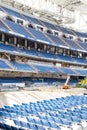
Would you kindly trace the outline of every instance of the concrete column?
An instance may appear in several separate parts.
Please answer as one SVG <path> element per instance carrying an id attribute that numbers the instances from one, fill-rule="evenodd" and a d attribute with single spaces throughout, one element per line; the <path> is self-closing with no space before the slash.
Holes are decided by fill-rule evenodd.
<path id="1" fill-rule="evenodd" d="M 15 46 L 17 43 L 17 39 L 18 38 L 14 37 L 14 42 Z"/>
<path id="2" fill-rule="evenodd" d="M 37 43 L 35 41 L 35 49 L 37 49 Z"/>
<path id="3" fill-rule="evenodd" d="M 2 40 L 4 43 L 5 39 L 5 34 L 2 34 Z"/>
<path id="4" fill-rule="evenodd" d="M 44 50 L 46 50 L 46 45 L 44 45 Z"/>
<path id="5" fill-rule="evenodd" d="M 27 47 L 27 40 L 25 40 L 25 47 Z"/>

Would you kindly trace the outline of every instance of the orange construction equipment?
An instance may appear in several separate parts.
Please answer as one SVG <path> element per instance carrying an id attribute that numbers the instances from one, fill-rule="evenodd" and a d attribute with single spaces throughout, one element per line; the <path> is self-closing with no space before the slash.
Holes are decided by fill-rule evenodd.
<path id="1" fill-rule="evenodd" d="M 70 89 L 70 87 L 68 85 L 69 79 L 70 81 L 70 75 L 68 75 L 65 83 L 63 87 L 63 89 Z"/>

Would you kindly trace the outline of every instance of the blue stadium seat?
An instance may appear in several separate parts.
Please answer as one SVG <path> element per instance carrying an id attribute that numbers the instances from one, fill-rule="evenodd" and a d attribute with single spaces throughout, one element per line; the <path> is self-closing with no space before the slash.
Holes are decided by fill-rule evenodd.
<path id="1" fill-rule="evenodd" d="M 33 72 L 32 66 L 31 68 L 28 64 L 27 64 L 15 62 L 10 62 L 10 64 L 16 69 L 14 70 L 18 70 L 29 71 Z"/>
<path id="2" fill-rule="evenodd" d="M 87 37 L 87 33 L 79 32 L 78 32 L 74 30 L 73 30 L 76 34 L 77 36 L 85 38 Z"/>
<path id="3" fill-rule="evenodd" d="M 75 40 L 69 40 L 71 39 L 64 38 L 65 42 L 67 42 L 69 45 L 71 49 L 76 50 L 81 50 L 82 52 L 82 49 L 77 42 L 77 44 L 73 41 Z"/>
<path id="4" fill-rule="evenodd" d="M 78 40 L 78 44 L 83 47 L 86 52 L 87 49 L 87 43 L 79 41 Z"/>
<path id="5" fill-rule="evenodd" d="M 7 32 L 8 34 L 8 30 L 4 24 L 0 21 L 0 31 L 3 32 Z"/>
<path id="6" fill-rule="evenodd" d="M 35 36 L 37 41 L 44 43 L 46 43 L 51 44 L 48 38 L 41 32 L 32 28 L 28 27 L 27 29 Z"/>
<path id="7" fill-rule="evenodd" d="M 41 22 L 37 19 L 33 17 L 25 15 L 23 16 L 31 23 L 38 24 L 36 25 L 41 25 L 42 26 Z"/>
<path id="8" fill-rule="evenodd" d="M 21 19 L 23 19 L 23 18 L 20 13 L 17 12 L 12 10 L 5 7 L 2 7 L 7 13 L 13 16 L 17 17 Z"/>
<path id="9" fill-rule="evenodd" d="M 37 130 L 38 130 L 38 128 L 36 124 L 28 123 L 30 129 Z"/>
<path id="10" fill-rule="evenodd" d="M 23 103 L 20 105 L 14 104 L 12 107 L 8 106 L 4 106 L 4 108 L 0 108 L 0 116 L 3 117 L 5 123 L 5 118 L 13 120 L 15 127 L 10 125 L 6 123 L 5 125 L 3 122 L 3 120 L 0 121 L 0 129 L 13 130 L 23 130 L 27 129 L 40 130 L 45 130 L 45 127 L 51 129 L 56 129 L 61 130 L 61 126 L 67 127 L 71 128 L 72 124 L 75 123 L 78 125 L 82 126 L 82 121 L 87 121 L 87 107 L 85 106 L 83 106 L 87 104 L 87 96 L 81 95 L 82 96 L 78 95 L 80 96 L 70 96 L 58 98 L 47 100 L 42 101 L 38 101 L 34 103 L 33 102 L 27 103 Z M 19 117 L 21 116 L 26 119 L 26 122 L 21 121 L 20 118 L 14 119 L 12 118 L 14 117 L 10 115 L 17 115 L 17 117 Z M 7 110 L 9 109 L 9 111 L 7 114 Z M 42 110 L 42 112 L 38 111 L 41 110 Z M 28 112 L 31 111 L 31 113 Z M 23 115 L 21 114 L 24 113 Z M 26 114 L 27 112 L 27 116 Z M 32 114 L 32 118 L 31 116 Z M 59 106 L 61 107 L 58 107 Z M 81 107 L 78 107 L 79 106 Z M 46 109 L 43 109 L 44 108 Z M 12 110 L 14 111 L 11 111 Z M 11 116 L 8 116 L 9 115 Z"/>
<path id="11" fill-rule="evenodd" d="M 72 122 L 77 122 L 75 123 L 81 124 L 81 120 L 76 116 L 71 116 Z"/>
<path id="12" fill-rule="evenodd" d="M 5 126 L 6 130 L 12 130 L 12 127 L 9 125 L 5 124 Z"/>
<path id="13" fill-rule="evenodd" d="M 62 27 L 63 26 L 58 26 L 56 27 L 60 30 L 59 31 L 61 30 L 63 33 L 68 34 L 75 35 L 73 31 L 71 29 Z"/>
<path id="14" fill-rule="evenodd" d="M 32 118 L 26 117 L 27 121 L 30 122 L 35 123 L 35 120 Z"/>
<path id="15" fill-rule="evenodd" d="M 12 130 L 18 130 L 20 129 L 14 126 L 11 126 Z"/>
<path id="16" fill-rule="evenodd" d="M 66 48 L 66 44 L 57 36 L 56 36 L 49 34 L 45 34 L 53 41 L 53 45 L 56 46 Z M 67 45 L 67 47 L 68 47 L 68 46 Z"/>
<path id="17" fill-rule="evenodd" d="M 4 123 L 0 123 L 0 129 L 4 129 L 5 130 L 6 128 Z"/>
<path id="18" fill-rule="evenodd" d="M 52 24 L 45 21 L 40 21 L 49 29 L 58 30 L 55 25 Z"/>
<path id="19" fill-rule="evenodd" d="M 30 33 L 29 33 L 20 25 L 8 20 L 4 20 L 4 23 L 5 21 L 7 25 L 14 31 L 14 36 L 15 34 L 26 38 L 31 40 L 35 40 Z"/>
<path id="20" fill-rule="evenodd" d="M 87 122 L 87 112 L 84 114 L 80 114 L 81 116 L 79 117 L 83 120 L 86 120 Z"/>
<path id="21" fill-rule="evenodd" d="M 52 73 L 61 73 L 61 71 L 57 70 L 55 67 L 51 66 L 38 65 L 34 65 L 38 70 L 39 72 L 43 72 L 47 73 L 45 72 Z"/>
<path id="22" fill-rule="evenodd" d="M 28 55 L 29 57 L 34 56 L 32 57 L 36 57 L 40 58 L 38 57 L 49 59 L 54 61 L 69 62 L 71 63 L 72 62 L 76 64 L 76 63 L 80 64 L 84 64 L 82 65 L 87 64 L 87 60 L 83 58 L 73 57 L 61 55 L 57 54 L 57 55 L 49 53 L 43 52 L 39 52 L 35 50 L 31 50 L 19 49 L 14 46 L 11 45 L 7 45 L 3 43 L 0 43 L 0 47 L 1 51 L 3 51 L 11 53 L 15 53 L 23 55 Z M 39 38 L 41 38 L 40 35 L 39 36 L 38 34 Z M 40 31 L 39 33 L 41 34 Z"/>
<path id="23" fill-rule="evenodd" d="M 29 126 L 28 123 L 20 121 L 20 124 L 22 128 L 27 128 L 28 130 Z"/>
<path id="24" fill-rule="evenodd" d="M 15 47 L 11 45 L 8 45 L 0 43 L 0 48 L 4 50 L 5 50 L 9 51 L 7 50 L 12 51 L 17 51 L 19 50 Z"/>
<path id="25" fill-rule="evenodd" d="M 6 64 L 4 60 L 0 60 L 0 69 L 10 69 L 10 67 Z"/>
<path id="26" fill-rule="evenodd" d="M 70 68 L 66 68 L 62 67 L 59 69 L 64 72 L 63 73 L 71 75 L 72 73 L 72 75 L 76 75 L 76 73 L 72 70 Z"/>
<path id="27" fill-rule="evenodd" d="M 78 74 L 79 75 L 86 76 L 87 74 L 87 69 L 75 69 L 75 70 Z"/>
<path id="28" fill-rule="evenodd" d="M 42 125 L 42 121 L 38 119 L 34 119 L 35 124 L 37 124 Z"/>

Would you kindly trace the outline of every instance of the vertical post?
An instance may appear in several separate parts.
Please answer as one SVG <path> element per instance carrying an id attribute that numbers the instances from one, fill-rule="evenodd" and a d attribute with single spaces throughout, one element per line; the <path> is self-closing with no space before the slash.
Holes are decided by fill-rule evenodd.
<path id="1" fill-rule="evenodd" d="M 17 39 L 18 38 L 14 37 L 14 42 L 15 46 L 17 43 Z"/>
<path id="2" fill-rule="evenodd" d="M 46 45 L 44 45 L 44 50 L 46 50 Z"/>
<path id="3" fill-rule="evenodd" d="M 37 51 L 37 43 L 35 41 L 35 48 Z"/>
<path id="4" fill-rule="evenodd" d="M 27 49 L 27 40 L 25 38 L 25 46 Z"/>
<path id="5" fill-rule="evenodd" d="M 5 34 L 2 34 L 2 40 L 4 43 L 5 39 Z"/>

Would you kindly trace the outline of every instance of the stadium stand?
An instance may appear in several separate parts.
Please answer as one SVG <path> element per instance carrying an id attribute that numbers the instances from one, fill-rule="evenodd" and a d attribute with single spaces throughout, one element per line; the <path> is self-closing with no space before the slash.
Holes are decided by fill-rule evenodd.
<path id="1" fill-rule="evenodd" d="M 32 91 L 38 90 L 40 88 L 46 89 L 52 88 L 51 92 L 55 91 L 53 89 L 61 89 L 64 85 L 69 86 L 72 90 L 81 78 L 82 79 L 87 76 L 87 45 L 86 40 L 82 40 L 87 37 L 87 33 L 83 33 L 57 25 L 42 19 L 36 18 L 26 13 L 23 13 L 19 11 L 15 11 L 15 7 L 13 10 L 3 5 L 2 7 L 0 4 L 0 13 L 3 13 L 3 16 L 0 15 L 0 90 L 1 96 L 4 95 L 4 96 L 0 98 L 1 102 L 0 103 L 0 129 L 3 130 L 87 130 L 87 96 L 81 93 L 78 95 L 70 95 L 63 97 L 62 96 L 58 97 L 59 92 L 53 95 L 49 92 L 48 97 L 49 98 L 45 97 L 46 92 L 44 92 L 44 96 L 39 94 L 35 94 L 30 91 L 32 88 Z M 15 103 L 10 106 L 7 102 L 8 100 L 3 104 L 2 101 L 6 96 L 10 97 L 10 100 L 15 99 Z M 1 91 L 15 91 L 14 98 L 10 96 L 6 92 L 6 95 Z M 19 94 L 20 101 L 17 102 L 16 96 L 18 96 L 18 91 L 25 96 L 24 100 Z M 33 101 L 30 100 L 27 94 L 28 91 L 22 91 L 24 90 L 28 90 L 32 93 L 29 93 Z M 25 97 L 28 100 L 25 103 Z"/>
<path id="2" fill-rule="evenodd" d="M 27 38 L 32 39 L 32 36 L 30 35 L 29 34 L 21 25 L 15 23 L 8 20 L 3 21 L 6 22 L 7 25 L 16 33 L 18 33 L 23 36 Z"/>
<path id="3" fill-rule="evenodd" d="M 10 69 L 10 67 L 6 64 L 4 60 L 0 60 L 0 68 L 3 69 Z"/>
<path id="4" fill-rule="evenodd" d="M 2 119 L 0 121 L 0 128 L 3 129 L 7 129 L 11 130 L 15 129 L 19 130 L 20 129 L 30 129 L 37 130 L 44 129 L 42 130 L 49 129 L 54 129 L 61 130 L 62 128 L 66 129 L 67 127 L 69 130 L 73 129 L 74 130 L 74 126 L 82 130 L 83 124 L 84 123 L 85 123 L 87 128 L 87 122 L 86 124 L 87 118 L 87 107 L 83 105 L 87 105 L 87 96 L 66 96 L 68 97 L 64 97 L 47 100 L 39 101 L 35 102 L 23 103 L 19 105 L 15 104 L 12 105 L 14 106 L 6 106 L 6 105 L 2 108 L 0 108 L 0 117 L 2 117 Z M 62 107 L 62 111 L 61 109 Z"/>
<path id="5" fill-rule="evenodd" d="M 6 60 L 1 59 L 0 62 L 1 66 L 0 64 L 0 68 L 1 70 L 5 70 L 5 69 L 9 70 L 9 69 L 13 71 L 23 71 L 30 72 L 34 73 L 36 70 L 36 74 L 38 70 L 38 72 L 49 73 L 60 74 L 64 74 L 73 76 L 74 75 L 83 76 L 87 76 L 87 69 L 80 69 L 76 68 L 78 69 L 73 68 L 61 67 L 56 67 L 52 65 L 47 64 L 45 65 L 38 63 L 34 63 L 34 62 L 27 64 L 29 63 L 18 62 L 14 62 Z"/>
<path id="6" fill-rule="evenodd" d="M 5 7 L 1 7 L 2 11 L 3 11 L 9 14 L 17 17 L 21 19 L 23 19 L 20 13 L 17 12 L 9 9 Z"/>

